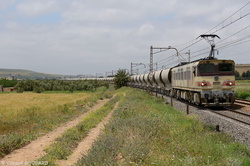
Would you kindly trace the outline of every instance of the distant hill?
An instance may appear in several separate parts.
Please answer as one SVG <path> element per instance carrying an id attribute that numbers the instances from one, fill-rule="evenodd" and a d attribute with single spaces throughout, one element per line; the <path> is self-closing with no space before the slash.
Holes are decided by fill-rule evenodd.
<path id="1" fill-rule="evenodd" d="M 55 74 L 49 74 L 37 72 L 32 71 L 28 70 L 18 69 L 1 69 L 0 67 L 0 78 L 15 79 L 60 79 L 64 77 L 63 75 Z"/>

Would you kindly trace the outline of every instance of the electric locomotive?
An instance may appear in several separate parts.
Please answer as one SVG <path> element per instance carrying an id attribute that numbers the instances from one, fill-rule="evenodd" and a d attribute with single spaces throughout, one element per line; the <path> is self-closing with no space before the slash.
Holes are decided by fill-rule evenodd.
<path id="1" fill-rule="evenodd" d="M 172 96 L 183 99 L 187 100 L 187 101 L 195 103 L 199 105 L 210 106 L 228 106 L 234 103 L 235 97 L 234 92 L 235 82 L 234 69 L 235 65 L 233 60 L 220 60 L 213 58 L 209 59 L 197 60 L 197 61 L 184 65 L 172 68 Z"/>
<path id="2" fill-rule="evenodd" d="M 195 103 L 199 105 L 210 106 L 228 106 L 234 103 L 235 99 L 234 89 L 235 85 L 235 76 L 234 74 L 235 64 L 233 60 L 219 60 L 214 57 L 215 48 L 214 39 L 215 37 L 219 38 L 219 36 L 213 34 L 205 35 L 207 34 L 199 36 L 205 39 L 210 43 L 211 47 L 210 53 L 208 57 L 204 59 L 198 60 L 188 64 L 176 67 L 172 69 L 172 96 L 190 101 Z"/>

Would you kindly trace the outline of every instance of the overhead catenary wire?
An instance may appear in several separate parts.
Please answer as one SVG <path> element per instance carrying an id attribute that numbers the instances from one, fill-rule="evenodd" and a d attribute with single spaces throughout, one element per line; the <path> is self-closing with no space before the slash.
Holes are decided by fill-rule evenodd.
<path id="1" fill-rule="evenodd" d="M 220 31 L 225 28 L 226 28 L 244 18 L 250 15 L 250 12 L 244 14 L 237 18 L 233 20 L 231 18 L 240 12 L 242 10 L 247 7 L 250 3 L 250 2 L 248 2 L 242 7 L 228 17 L 218 24 L 206 32 L 207 33 L 212 32 L 210 33 L 215 33 Z M 200 42 L 202 39 L 197 40 L 195 39 L 191 40 L 190 41 L 183 44 L 181 44 L 186 46 L 185 47 L 180 49 L 179 52 L 180 54 L 184 51 Z M 191 58 L 194 58 L 205 54 L 210 51 L 205 51 L 211 47 L 206 47 L 199 50 L 193 51 L 192 54 Z M 219 43 L 220 43 L 233 36 L 249 28 L 250 26 L 250 25 L 249 25 L 237 32 L 223 40 L 218 42 Z M 160 63 L 164 63 L 169 60 L 167 58 L 163 58 Z M 231 19 L 231 22 L 225 24 L 226 21 L 230 20 Z M 177 45 L 180 46 L 182 46 L 181 45 Z M 194 54 L 196 55 L 193 55 Z"/>
<path id="2" fill-rule="evenodd" d="M 222 21 L 212 28 L 206 32 L 205 31 L 205 35 L 207 33 L 215 33 L 223 29 L 236 22 L 249 15 L 250 13 L 249 11 L 247 14 L 246 14 L 242 16 L 241 16 L 237 19 L 226 25 L 224 25 L 223 24 L 228 20 L 238 13 L 250 4 L 250 2 L 247 3 L 242 7 L 232 14 Z M 195 39 L 193 39 L 183 44 L 180 44 L 174 47 L 179 47 L 183 45 L 189 45 L 187 46 L 186 46 L 182 49 L 186 49 L 201 41 L 203 39 L 201 39 L 197 41 L 196 37 Z M 220 26 L 220 25 L 223 25 L 223 26 L 217 30 L 213 31 L 211 30 L 213 30 Z M 188 43 L 193 43 L 191 44 Z"/>
<path id="3" fill-rule="evenodd" d="M 240 17 L 236 19 L 225 25 L 224 26 L 224 22 L 228 20 L 233 16 L 238 13 L 244 8 L 250 4 L 250 2 L 247 3 L 242 7 L 231 15 L 221 22 L 214 27 L 212 28 L 208 31 L 205 33 L 209 33 L 211 31 L 213 32 L 211 33 L 215 33 L 235 23 L 245 17 L 249 15 L 250 15 L 250 12 L 247 13 L 242 16 L 240 16 Z M 228 37 L 224 38 L 226 39 L 221 40 L 215 44 L 217 44 L 220 43 L 241 32 L 249 28 L 250 26 L 250 25 L 249 25 L 245 27 L 233 34 Z M 197 51 L 193 52 L 192 53 L 192 54 L 198 52 L 202 51 L 207 49 L 208 48 L 204 48 Z M 205 52 L 203 53 L 201 53 L 197 55 L 192 56 L 191 58 L 197 57 L 197 56 L 205 54 Z M 218 29 L 214 31 L 212 31 L 213 30 L 220 26 L 221 25 L 223 24 L 223 26 Z"/>
<path id="4" fill-rule="evenodd" d="M 205 33 L 208 33 L 214 29 L 215 29 L 231 18 L 242 10 L 247 6 L 250 4 L 250 2 L 247 3 L 242 7 L 228 17 L 224 20 L 212 28 L 208 31 Z M 225 28 L 233 23 L 234 23 L 247 16 L 250 14 L 250 12 L 249 12 L 243 16 L 241 16 L 237 19 L 236 20 L 231 22 L 230 24 L 224 25 L 218 30 L 213 31 L 212 33 L 215 33 L 219 31 L 220 30 L 221 30 Z"/>
<path id="5" fill-rule="evenodd" d="M 221 49 L 233 46 L 238 45 L 249 41 L 246 39 L 249 39 L 250 37 L 250 35 L 247 36 L 243 37 L 239 39 L 235 40 L 231 42 L 225 43 L 224 45 L 217 47 L 220 49 Z M 246 40 L 248 41 L 243 41 Z"/>
<path id="6" fill-rule="evenodd" d="M 250 37 L 250 35 L 243 37 L 239 39 L 234 40 L 230 42 L 224 43 L 222 45 L 218 45 L 216 48 L 216 49 L 220 49 L 220 50 L 230 47 L 242 44 L 246 42 L 248 42 L 250 41 L 246 39 L 249 39 Z M 205 51 L 205 49 L 201 50 L 200 51 L 201 53 L 193 55 L 192 58 L 194 58 L 199 57 L 199 56 L 208 54 L 210 51 Z M 202 51 L 204 50 L 204 52 L 201 52 Z M 246 40 L 247 40 L 248 41 L 243 41 Z"/>
<path id="7" fill-rule="evenodd" d="M 248 36 L 238 39 L 225 43 L 223 43 L 223 42 L 236 35 L 246 30 L 250 27 L 250 25 L 249 25 L 245 27 L 229 36 L 221 40 L 220 40 L 216 43 L 217 49 L 221 49 L 225 48 L 224 44 L 225 45 L 229 46 L 237 42 L 241 42 L 239 41 L 244 40 L 247 38 L 249 38 Z M 193 55 L 192 58 L 196 57 L 200 55 L 203 55 L 208 52 L 206 50 L 207 50 L 210 48 L 208 47 L 195 51 L 193 51 L 192 54 Z M 201 53 L 199 52 L 203 52 L 204 53 Z M 204 52 L 205 50 L 206 52 Z"/>
<path id="8" fill-rule="evenodd" d="M 216 45 L 219 43 L 220 43 L 236 35 L 246 30 L 250 27 L 250 25 L 249 25 L 245 27 L 231 35 L 225 38 L 224 39 L 217 42 Z"/>
<path id="9" fill-rule="evenodd" d="M 249 51 L 239 52 L 231 54 L 228 54 L 227 57 L 233 56 L 238 55 L 236 56 L 240 55 L 249 54 L 250 53 L 250 49 Z M 250 40 L 247 41 L 250 42 Z"/>
<path id="10" fill-rule="evenodd" d="M 184 60 L 185 60 L 182 55 L 187 53 L 187 49 L 193 48 L 196 45 L 204 39 L 201 38 L 199 39 L 193 39 L 183 44 L 173 46 L 178 49 L 178 54 L 181 56 L 177 57 L 176 53 L 166 57 L 164 56 L 168 53 L 163 53 L 159 56 L 156 56 L 156 60 L 155 63 L 157 63 L 159 68 L 161 68 L 161 66 L 167 66 L 171 67 Z M 250 15 L 250 13 L 248 9 L 247 12 L 242 13 L 241 11 L 250 5 L 250 1 L 243 6 L 225 19 L 204 33 L 204 34 L 208 34 L 208 33 L 212 34 L 220 32 L 220 31 L 229 27 L 232 25 L 236 24 L 238 21 L 243 19 Z M 215 43 L 216 45 L 216 49 L 224 49 L 246 43 L 250 41 L 249 39 L 249 35 L 241 37 L 237 37 L 237 39 L 232 40 L 237 35 L 249 29 L 250 25 L 248 25 L 236 32 L 235 32 L 219 41 Z M 192 59 L 206 55 L 210 52 L 210 46 L 207 46 L 200 49 L 191 51 L 191 54 L 190 58 Z M 144 71 L 149 71 L 149 66 L 145 68 L 141 67 L 137 70 Z M 232 18 L 235 16 L 240 13 L 240 14 L 241 15 L 236 18 Z M 228 41 L 230 39 L 232 41 Z M 177 60 L 175 59 L 178 58 Z"/>

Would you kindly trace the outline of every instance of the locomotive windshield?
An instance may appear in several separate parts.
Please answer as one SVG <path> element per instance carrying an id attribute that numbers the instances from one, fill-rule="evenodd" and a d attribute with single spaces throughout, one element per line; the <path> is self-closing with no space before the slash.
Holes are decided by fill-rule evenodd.
<path id="1" fill-rule="evenodd" d="M 208 64 L 203 63 L 205 64 L 201 64 L 200 63 L 199 68 L 200 73 L 214 73 L 215 72 L 215 68 L 213 63 L 206 63 Z"/>
<path id="2" fill-rule="evenodd" d="M 219 72 L 232 72 L 233 70 L 233 65 L 230 63 L 220 63 L 219 66 Z"/>
<path id="3" fill-rule="evenodd" d="M 198 65 L 198 76 L 202 76 L 215 75 L 234 75 L 234 64 L 232 63 L 217 63 L 219 64 L 211 63 L 202 63 Z"/>

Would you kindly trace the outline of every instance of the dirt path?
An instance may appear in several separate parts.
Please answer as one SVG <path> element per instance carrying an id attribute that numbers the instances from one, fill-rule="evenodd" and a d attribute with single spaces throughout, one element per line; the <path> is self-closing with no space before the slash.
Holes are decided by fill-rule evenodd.
<path id="1" fill-rule="evenodd" d="M 0 166 L 5 165 L 28 165 L 27 162 L 32 161 L 36 160 L 40 158 L 46 154 L 44 150 L 47 147 L 52 143 L 53 143 L 55 139 L 65 132 L 66 130 L 75 126 L 81 121 L 81 119 L 92 111 L 94 111 L 100 107 L 106 102 L 109 100 L 107 99 L 100 101 L 87 112 L 83 114 L 77 118 L 62 125 L 54 130 L 39 138 L 33 141 L 29 144 L 22 148 L 18 149 L 14 151 L 10 154 L 5 156 L 4 158 L 0 159 Z"/>
<path id="2" fill-rule="evenodd" d="M 91 149 L 92 145 L 99 135 L 104 128 L 105 126 L 109 121 L 112 116 L 113 111 L 117 108 L 118 104 L 117 102 L 115 106 L 113 109 L 96 127 L 91 129 L 86 137 L 79 143 L 77 147 L 72 154 L 72 155 L 69 156 L 67 160 L 58 160 L 57 163 L 58 165 L 63 166 L 70 166 L 76 163 L 82 156 L 87 154 L 88 150 Z"/>

